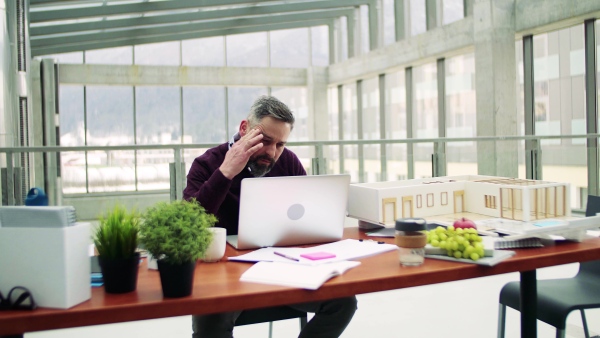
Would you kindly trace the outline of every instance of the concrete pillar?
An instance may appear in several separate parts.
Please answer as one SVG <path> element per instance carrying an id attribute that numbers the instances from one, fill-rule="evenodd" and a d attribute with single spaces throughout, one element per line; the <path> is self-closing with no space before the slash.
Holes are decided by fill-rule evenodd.
<path id="1" fill-rule="evenodd" d="M 477 115 L 477 136 L 508 136 L 517 135 L 518 129 L 516 103 L 516 77 L 514 12 L 515 0 L 475 0 L 473 11 L 474 19 L 475 61 L 477 97 L 476 101 Z M 516 141 L 478 142 L 477 152 L 478 156 L 478 173 L 482 175 L 492 175 L 508 177 L 518 177 L 518 158 Z"/>
<path id="2" fill-rule="evenodd" d="M 9 2 L 9 7 L 7 8 L 6 0 L 0 0 L 0 46 L 3 50 L 0 54 L 0 75 L 2 79 L 0 82 L 0 147 L 14 147 L 18 146 L 18 107 L 16 99 L 18 95 L 16 91 L 17 86 L 16 69 L 13 50 L 16 27 L 16 7 L 13 1 Z M 5 166 L 6 164 L 4 156 L 0 156 L 0 166 Z"/>

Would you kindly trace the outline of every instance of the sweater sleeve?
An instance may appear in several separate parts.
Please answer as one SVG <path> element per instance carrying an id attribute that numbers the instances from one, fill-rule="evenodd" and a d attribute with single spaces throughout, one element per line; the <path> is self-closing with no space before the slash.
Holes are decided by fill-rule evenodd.
<path id="1" fill-rule="evenodd" d="M 183 193 L 183 198 L 187 200 L 194 198 L 210 213 L 216 214 L 227 195 L 231 185 L 232 181 L 225 177 L 218 168 L 214 170 L 210 168 L 207 161 L 203 161 L 202 157 L 194 160 L 187 177 L 187 185 Z"/>

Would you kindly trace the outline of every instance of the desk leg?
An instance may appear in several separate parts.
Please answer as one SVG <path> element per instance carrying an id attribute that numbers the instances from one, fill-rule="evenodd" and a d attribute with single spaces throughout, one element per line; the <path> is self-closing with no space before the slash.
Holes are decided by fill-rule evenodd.
<path id="1" fill-rule="evenodd" d="M 537 337 L 537 283 L 536 270 L 524 271 L 520 272 L 520 290 L 521 336 L 523 338 L 530 338 Z"/>

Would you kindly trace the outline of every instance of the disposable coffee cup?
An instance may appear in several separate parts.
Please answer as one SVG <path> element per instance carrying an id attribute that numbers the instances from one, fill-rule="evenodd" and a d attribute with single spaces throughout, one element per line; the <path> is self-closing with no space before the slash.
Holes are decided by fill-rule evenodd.
<path id="1" fill-rule="evenodd" d="M 399 249 L 399 261 L 402 266 L 419 266 L 423 264 L 425 256 L 425 248 L 427 241 L 427 237 L 425 232 L 426 228 L 426 221 L 421 218 L 404 218 L 396 220 L 395 228 L 395 242 Z"/>

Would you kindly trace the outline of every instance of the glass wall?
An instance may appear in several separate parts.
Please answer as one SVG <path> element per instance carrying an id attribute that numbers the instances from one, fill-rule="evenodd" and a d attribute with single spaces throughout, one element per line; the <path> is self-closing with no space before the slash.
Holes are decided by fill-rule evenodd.
<path id="1" fill-rule="evenodd" d="M 516 101 L 517 123 L 517 132 L 519 136 L 525 135 L 525 120 L 524 107 L 525 109 L 524 84 L 523 41 L 522 39 L 515 41 L 516 71 Z M 518 141 L 518 178 L 527 179 L 525 159 L 525 141 Z"/>
<path id="2" fill-rule="evenodd" d="M 217 67 L 221 66 L 225 66 L 225 39 L 222 35 L 216 37 L 212 37 L 182 41 L 182 66 L 213 66 Z"/>
<path id="3" fill-rule="evenodd" d="M 585 110 L 585 72 L 584 33 L 583 25 L 575 26 L 534 36 L 533 43 L 534 71 L 534 103 L 535 135 L 570 135 L 586 133 Z M 571 184 L 571 196 L 579 196 L 578 189 L 587 186 L 587 180 L 586 143 L 585 139 L 550 139 L 541 141 L 542 155 L 542 178 L 549 181 L 567 182 Z"/>
<path id="4" fill-rule="evenodd" d="M 385 126 L 386 138 L 391 139 L 406 139 L 407 132 L 406 99 L 406 95 L 405 74 L 404 69 L 386 74 L 385 79 L 385 96 L 386 100 L 385 105 Z M 386 146 L 387 166 L 387 177 L 383 180 L 403 180 L 408 178 L 407 165 L 407 148 L 406 144 L 390 144 Z"/>
<path id="5" fill-rule="evenodd" d="M 335 38 L 336 36 L 335 47 L 336 55 L 335 59 L 337 63 L 348 59 L 348 43 L 347 18 L 344 16 L 336 20 L 336 31 Z"/>
<path id="6" fill-rule="evenodd" d="M 395 26 L 395 9 L 394 0 L 383 0 L 383 41 L 384 45 L 392 44 L 396 41 Z"/>
<path id="7" fill-rule="evenodd" d="M 138 45 L 134 46 L 134 63 L 138 65 L 155 65 L 176 66 L 180 65 L 181 56 L 180 51 L 180 41 L 172 41 L 170 42 L 166 42 L 150 44 Z"/>
<path id="8" fill-rule="evenodd" d="M 442 20 L 443 24 L 448 24 L 459 20 L 464 18 L 464 0 L 442 0 L 443 12 Z"/>
<path id="9" fill-rule="evenodd" d="M 240 121 L 246 118 L 249 107 L 258 96 L 272 94 L 287 104 L 296 114 L 296 125 L 288 141 L 312 141 L 314 137 L 313 120 L 309 113 L 309 90 L 303 87 L 211 86 L 84 86 L 60 85 L 61 145 L 104 145 L 217 143 L 226 142 L 238 129 Z M 323 26 L 205 38 L 55 55 L 59 63 L 73 63 L 207 67 L 264 67 L 303 68 L 329 65 L 329 43 L 334 43 L 337 60 L 347 59 L 347 18 L 338 18 L 336 24 L 335 41 L 329 41 L 328 26 Z M 353 140 L 406 139 L 409 127 L 415 140 L 438 138 L 439 134 L 437 66 L 435 62 L 412 66 L 411 126 L 407 126 L 407 107 L 405 71 L 398 67 L 384 71 L 384 88 L 380 88 L 380 75 L 374 74 L 343 84 L 339 92 L 337 84 L 328 89 L 329 140 Z M 543 137 L 586 134 L 583 24 L 535 35 L 533 39 L 535 134 Z M 167 164 L 173 161 L 173 152 L 161 151 L 65 153 L 62 157 L 64 191 L 69 193 L 167 189 L 169 184 Z M 432 175 L 432 141 L 413 145 L 413 158 L 409 158 L 407 144 L 327 146 L 324 150 L 329 173 L 351 173 L 353 182 L 407 179 L 409 164 L 414 162 L 415 179 Z M 445 132 L 448 137 L 477 137 L 477 123 L 474 52 L 445 58 Z M 587 185 L 586 140 L 554 138 L 541 141 L 542 178 L 551 181 L 570 182 L 575 207 L 583 204 Z M 446 145 L 447 175 L 477 174 L 477 150 L 475 142 L 465 141 Z M 518 135 L 524 135 L 523 40 L 515 41 L 517 114 Z M 425 33 L 426 29 L 424 0 L 408 0 L 410 36 Z M 382 0 L 383 42 L 390 45 L 395 39 L 394 0 Z M 368 6 L 364 5 L 358 9 L 357 48 L 359 53 L 369 51 Z M 443 24 L 449 24 L 464 18 L 463 0 L 441 0 Z M 296 151 L 308 168 L 314 151 L 313 147 L 295 147 Z M 525 177 L 524 142 L 519 143 L 519 177 Z M 185 163 L 189 165 L 203 150 L 184 150 Z M 385 102 L 380 102 L 380 90 L 384 91 Z M 117 119 L 121 122 L 114 126 L 109 124 Z M 596 45 L 600 52 L 600 37 Z M 383 107 L 386 115 L 379 115 Z M 386 162 L 382 167 L 382 153 Z"/>
<path id="10" fill-rule="evenodd" d="M 456 56 L 445 60 L 445 66 L 446 76 L 445 80 L 446 100 L 445 106 L 446 110 L 445 116 L 446 122 L 446 136 L 452 138 L 458 138 L 473 137 L 477 136 L 477 129 L 475 77 L 475 62 L 473 53 Z M 447 144 L 446 150 L 447 172 L 448 175 L 454 175 L 477 174 L 477 148 L 475 142 L 454 142 Z"/>
<path id="11" fill-rule="evenodd" d="M 268 94 L 268 87 L 228 87 L 227 103 L 228 111 L 228 122 L 227 133 L 228 131 L 227 140 L 236 133 L 238 132 L 240 123 L 242 120 L 246 119 L 250 107 L 257 97 Z"/>
<path id="12" fill-rule="evenodd" d="M 312 55 L 312 66 L 329 66 L 329 30 L 327 26 L 319 26 L 315 27 L 310 27 L 310 36 Z"/>
<path id="13" fill-rule="evenodd" d="M 270 58 L 272 67 L 291 68 L 305 68 L 309 66 L 310 59 L 309 50 L 309 33 L 307 28 L 296 28 L 298 29 L 279 30 L 270 32 Z"/>
<path id="14" fill-rule="evenodd" d="M 360 48 L 361 54 L 367 53 L 370 49 L 369 46 L 370 42 L 369 35 L 369 6 L 363 4 L 360 8 Z"/>
<path id="15" fill-rule="evenodd" d="M 410 5 L 410 35 L 413 36 L 426 32 L 427 28 L 426 23 L 426 9 L 424 0 L 410 0 L 409 7 Z"/>
<path id="16" fill-rule="evenodd" d="M 124 65 L 131 65 L 133 62 L 133 49 L 130 45 L 125 47 L 122 47 L 106 49 L 94 50 L 85 52 L 85 64 L 101 64 Z"/>
<path id="17" fill-rule="evenodd" d="M 60 111 L 59 117 L 60 129 L 60 144 L 63 146 L 86 146 L 86 129 L 84 109 L 84 87 L 76 85 L 61 85 L 59 93 Z M 63 193 L 87 193 L 87 164 L 86 157 L 84 152 L 68 152 L 61 154 L 61 171 L 63 183 Z"/>
<path id="18" fill-rule="evenodd" d="M 227 66 L 234 67 L 268 67 L 268 57 L 269 53 L 268 48 L 268 37 L 267 32 L 258 32 L 256 33 L 251 33 L 226 36 Z"/>
<path id="19" fill-rule="evenodd" d="M 358 134 L 357 97 L 357 92 L 356 83 L 342 85 L 342 126 L 341 124 L 343 140 L 358 140 Z M 354 145 L 343 145 L 344 167 L 344 173 L 350 173 L 352 182 L 359 182 L 358 146 Z"/>
<path id="20" fill-rule="evenodd" d="M 362 129 L 362 139 L 367 140 L 376 140 L 381 139 L 380 126 L 380 114 L 379 81 L 378 77 L 374 77 L 362 81 L 362 119 L 361 123 Z M 376 182 L 382 180 L 381 174 L 380 145 L 364 145 L 363 149 L 363 153 L 365 176 L 365 182 Z"/>
<path id="21" fill-rule="evenodd" d="M 334 86 L 328 88 L 328 113 L 329 131 L 328 140 L 336 140 L 340 139 L 339 135 L 340 131 L 339 116 L 339 105 L 338 86 Z M 327 172 L 333 174 L 338 174 L 341 172 L 340 165 L 340 146 L 328 146 L 323 150 L 326 163 Z"/>
<path id="22" fill-rule="evenodd" d="M 413 99 L 413 126 L 413 137 L 417 139 L 430 138 L 438 138 L 438 120 L 437 69 L 436 63 L 431 63 L 413 68 L 413 90 L 414 94 Z M 416 143 L 414 149 L 415 173 L 415 178 L 420 178 L 431 177 L 432 173 L 431 162 L 431 156 L 433 153 L 433 145 L 430 143 Z"/>

